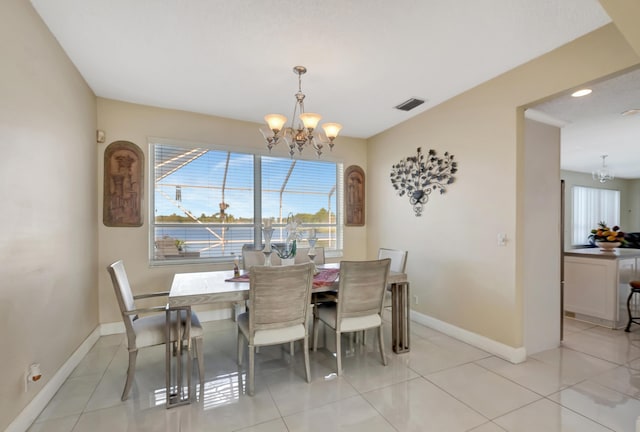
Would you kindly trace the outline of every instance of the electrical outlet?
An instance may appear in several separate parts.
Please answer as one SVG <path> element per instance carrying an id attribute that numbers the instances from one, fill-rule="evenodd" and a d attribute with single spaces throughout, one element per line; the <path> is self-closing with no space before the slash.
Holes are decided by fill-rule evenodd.
<path id="1" fill-rule="evenodd" d="M 413 296 L 414 304 L 418 305 L 416 304 L 419 304 L 419 299 L 418 295 L 415 295 Z"/>
<path id="2" fill-rule="evenodd" d="M 27 392 L 29 383 L 35 383 L 39 381 L 42 377 L 42 373 L 40 368 L 40 364 L 35 363 L 31 364 L 25 374 L 25 386 L 24 391 Z"/>

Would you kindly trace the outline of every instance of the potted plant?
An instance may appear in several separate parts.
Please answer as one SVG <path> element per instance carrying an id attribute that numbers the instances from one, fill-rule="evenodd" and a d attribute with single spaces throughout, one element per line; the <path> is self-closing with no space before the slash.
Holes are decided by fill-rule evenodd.
<path id="1" fill-rule="evenodd" d="M 625 243 L 624 234 L 617 225 L 609 228 L 605 222 L 603 221 L 598 223 L 598 227 L 591 230 L 591 233 L 588 238 L 597 245 L 603 251 L 611 251 Z"/>

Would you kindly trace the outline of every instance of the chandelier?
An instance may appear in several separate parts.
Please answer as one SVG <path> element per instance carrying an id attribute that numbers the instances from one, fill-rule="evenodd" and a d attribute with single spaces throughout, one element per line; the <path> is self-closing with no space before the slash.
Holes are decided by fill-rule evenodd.
<path id="1" fill-rule="evenodd" d="M 609 180 L 613 180 L 615 178 L 613 172 L 608 169 L 606 165 L 605 160 L 608 155 L 602 155 L 602 167 L 597 170 L 592 172 L 593 179 L 599 181 L 600 183 L 604 183 Z"/>
<path id="2" fill-rule="evenodd" d="M 301 76 L 307 72 L 306 66 L 296 66 L 292 69 L 298 76 L 298 91 L 295 95 L 296 99 L 290 126 L 284 127 L 287 121 L 286 117 L 280 114 L 269 114 L 264 117 L 268 127 L 259 128 L 266 141 L 269 152 L 281 139 L 285 141 L 289 147 L 289 154 L 293 158 L 296 148 L 300 154 L 307 145 L 312 147 L 319 158 L 322 153 L 322 149 L 327 143 L 332 151 L 335 142 L 334 141 L 343 126 L 337 123 L 324 123 L 322 126 L 324 132 L 315 130 L 322 117 L 316 113 L 307 113 L 304 109 L 304 103 L 305 95 L 301 89 Z M 295 118 L 297 113 L 298 119 Z M 296 119 L 298 122 L 296 126 Z"/>

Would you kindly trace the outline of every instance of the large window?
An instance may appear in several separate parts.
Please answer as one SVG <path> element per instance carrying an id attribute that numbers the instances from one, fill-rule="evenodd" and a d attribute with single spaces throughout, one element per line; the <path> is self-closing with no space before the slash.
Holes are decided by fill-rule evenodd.
<path id="1" fill-rule="evenodd" d="M 606 222 L 608 226 L 620 225 L 620 192 L 616 190 L 611 190 L 577 186 L 572 186 L 572 245 L 584 245 L 589 243 L 588 237 L 592 229 L 596 228 L 600 221 Z"/>
<path id="2" fill-rule="evenodd" d="M 262 242 L 260 227 L 264 218 L 272 218 L 275 230 L 273 242 L 284 240 L 284 226 L 289 215 L 302 222 L 301 241 L 303 247 L 306 229 L 315 228 L 319 246 L 323 246 L 328 254 L 341 250 L 341 236 L 339 206 L 340 201 L 342 165 L 334 162 L 304 160 L 257 155 L 223 150 L 164 143 L 151 143 L 151 149 L 154 168 L 153 179 L 153 217 L 151 221 L 152 262 L 174 261 L 227 260 L 241 253 L 243 246 L 252 245 L 259 248 Z"/>

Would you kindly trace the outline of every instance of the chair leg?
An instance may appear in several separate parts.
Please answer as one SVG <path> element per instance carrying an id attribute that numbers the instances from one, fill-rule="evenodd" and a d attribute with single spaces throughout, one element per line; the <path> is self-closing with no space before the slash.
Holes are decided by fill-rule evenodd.
<path id="1" fill-rule="evenodd" d="M 318 321 L 319 321 L 317 317 L 314 317 L 313 322 L 313 326 L 312 330 L 313 336 L 313 351 L 315 352 L 317 351 L 318 341 Z"/>
<path id="2" fill-rule="evenodd" d="M 177 341 L 173 341 L 172 344 L 172 350 L 173 356 L 176 356 L 177 354 L 178 349 L 178 345 Z"/>
<path id="3" fill-rule="evenodd" d="M 194 338 L 195 354 L 197 358 L 199 376 L 199 380 L 201 388 L 201 391 L 204 385 L 205 377 L 204 364 L 203 341 L 203 337 Z"/>
<path id="4" fill-rule="evenodd" d="M 243 343 L 244 341 L 244 337 L 242 333 L 238 328 L 237 330 L 237 361 L 238 365 L 242 366 L 244 348 Z"/>
<path id="5" fill-rule="evenodd" d="M 379 344 L 380 353 L 382 360 L 383 365 L 385 366 L 387 365 L 387 361 L 386 356 L 384 351 L 384 347 L 383 328 L 381 324 L 378 328 Z"/>
<path id="6" fill-rule="evenodd" d="M 127 376 L 124 389 L 122 395 L 121 400 L 124 401 L 128 398 L 128 395 L 132 385 L 134 377 L 137 355 L 138 349 L 129 351 L 129 363 L 128 367 Z"/>
<path id="7" fill-rule="evenodd" d="M 253 396 L 255 391 L 255 369 L 254 371 L 255 363 L 255 347 L 249 344 L 249 360 L 248 391 L 249 396 Z"/>
<path id="8" fill-rule="evenodd" d="M 632 323 L 639 324 L 640 324 L 640 316 L 632 316 L 631 304 L 633 297 L 634 294 L 640 294 L 640 291 L 634 288 L 631 290 L 627 299 L 628 324 L 627 325 L 625 329 L 625 332 L 630 332 L 630 328 L 632 324 Z"/>
<path id="9" fill-rule="evenodd" d="M 291 357 L 294 357 L 295 351 L 295 345 L 294 341 L 291 341 L 290 344 L 290 353 Z"/>
<path id="10" fill-rule="evenodd" d="M 309 354 L 309 338 L 307 334 L 304 339 L 304 359 L 305 365 L 306 379 L 309 384 L 311 381 L 310 369 Z"/>
<path id="11" fill-rule="evenodd" d="M 336 331 L 336 356 L 337 374 L 339 377 L 342 373 L 341 354 L 341 333 L 338 331 Z"/>

